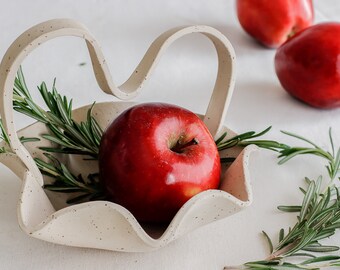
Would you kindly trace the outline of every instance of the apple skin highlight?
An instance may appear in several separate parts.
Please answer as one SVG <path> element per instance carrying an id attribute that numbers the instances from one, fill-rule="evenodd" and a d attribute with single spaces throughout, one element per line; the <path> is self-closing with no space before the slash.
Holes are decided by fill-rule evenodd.
<path id="1" fill-rule="evenodd" d="M 125 111 L 113 121 L 105 131 L 101 142 L 99 159 L 100 179 L 109 199 L 127 208 L 139 221 L 156 223 L 169 222 L 186 201 L 201 191 L 218 188 L 220 180 L 221 169 L 219 153 L 213 138 L 202 120 L 195 114 L 185 109 L 172 105 L 161 103 L 148 103 L 135 106 Z"/>

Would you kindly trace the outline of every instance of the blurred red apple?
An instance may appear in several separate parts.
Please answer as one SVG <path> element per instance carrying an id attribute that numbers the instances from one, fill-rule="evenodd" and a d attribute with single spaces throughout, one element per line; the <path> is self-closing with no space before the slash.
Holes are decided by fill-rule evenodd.
<path id="1" fill-rule="evenodd" d="M 100 177 L 109 199 L 127 208 L 139 221 L 148 222 L 167 222 L 171 220 L 182 205 L 193 196 L 204 190 L 217 188 L 220 180 L 220 159 L 216 145 L 206 126 L 200 118 L 190 111 L 173 105 L 158 103 L 148 103 L 135 106 L 125 111 L 109 125 L 102 137 L 99 159 Z"/>
<path id="2" fill-rule="evenodd" d="M 314 13 L 312 0 L 237 0 L 236 3 L 238 19 L 245 31 L 264 45 L 268 47 L 275 48 L 283 44 L 286 40 L 297 32 L 312 25 L 314 16 Z"/>
<path id="3" fill-rule="evenodd" d="M 276 73 L 283 88 L 293 96 L 312 106 L 320 108 L 331 108 L 340 106 L 340 23 L 335 23 L 329 22 L 315 25 L 302 31 L 289 40 L 278 49 L 275 56 L 275 65 Z"/>

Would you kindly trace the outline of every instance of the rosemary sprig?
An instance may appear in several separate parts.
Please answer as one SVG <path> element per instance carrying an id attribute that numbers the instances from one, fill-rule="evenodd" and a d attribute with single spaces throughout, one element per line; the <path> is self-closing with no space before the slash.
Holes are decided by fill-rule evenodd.
<path id="1" fill-rule="evenodd" d="M 290 147 L 286 145 L 272 140 L 252 140 L 255 138 L 262 136 L 270 131 L 271 127 L 271 126 L 258 133 L 254 131 L 249 131 L 225 140 L 227 134 L 226 132 L 221 135 L 215 142 L 217 146 L 218 151 L 221 151 L 230 148 L 238 146 L 244 147 L 251 144 L 254 144 L 262 148 L 269 149 L 269 150 L 278 151 L 281 149 L 287 149 Z"/>
<path id="2" fill-rule="evenodd" d="M 225 139 L 228 133 L 224 133 L 215 141 L 218 151 L 223 151 L 223 150 L 235 147 L 244 147 L 253 144 L 259 147 L 275 151 L 279 151 L 283 149 L 289 149 L 289 146 L 272 140 L 255 140 L 253 139 L 262 136 L 270 131 L 271 126 L 258 133 L 251 131 L 240 134 L 232 137 L 228 139 Z M 221 163 L 227 163 L 232 162 L 236 159 L 232 157 L 221 157 L 220 159 Z"/>
<path id="3" fill-rule="evenodd" d="M 39 147 L 43 151 L 48 160 L 47 162 L 39 158 L 34 158 L 38 167 L 43 174 L 55 178 L 53 184 L 45 185 L 44 188 L 58 192 L 77 192 L 81 194 L 67 201 L 73 203 L 82 201 L 86 199 L 91 200 L 103 197 L 103 193 L 98 181 L 98 175 L 93 174 L 89 175 L 85 178 L 81 175 L 76 176 L 71 173 L 64 164 L 60 162 L 49 153 L 75 154 L 89 156 L 93 159 L 98 159 L 100 141 L 103 132 L 96 120 L 92 115 L 93 104 L 87 112 L 87 116 L 86 121 L 78 123 L 72 117 L 72 98 L 69 102 L 67 97 L 59 95 L 55 85 L 55 79 L 52 88 L 52 92 L 48 90 L 44 81 L 38 88 L 48 110 L 45 110 L 34 102 L 26 84 L 22 69 L 20 66 L 15 80 L 13 100 L 13 108 L 17 111 L 45 124 L 49 128 L 50 134 L 43 134 L 42 137 L 57 145 L 54 147 Z M 3 138 L 9 146 L 8 137 L 2 128 Z"/>
<path id="4" fill-rule="evenodd" d="M 282 262 L 281 260 L 263 261 L 249 262 L 240 267 L 225 267 L 224 270 L 235 270 L 239 269 L 248 270 L 319 270 L 323 268 L 327 268 L 334 267 L 338 268 L 340 265 L 340 256 L 326 255 L 328 256 L 322 256 L 309 259 L 305 260 L 300 263 L 296 264 L 288 262 Z"/>
<path id="5" fill-rule="evenodd" d="M 313 147 L 291 147 L 281 150 L 279 157 L 280 159 L 279 164 L 283 164 L 292 158 L 299 155 L 303 155 L 310 154 L 321 157 L 327 160 L 328 164 L 326 167 L 331 180 L 335 179 L 335 178 L 338 173 L 340 169 L 340 147 L 336 153 L 335 149 L 332 136 L 332 131 L 330 127 L 329 132 L 329 137 L 331 148 L 331 152 L 327 151 L 323 149 L 319 146 L 307 139 L 303 137 L 289 132 L 283 131 L 282 132 L 287 135 L 296 138 L 305 142 L 311 145 Z"/>
<path id="6" fill-rule="evenodd" d="M 329 137 L 331 148 L 331 152 L 325 150 L 309 140 L 300 136 L 285 131 L 284 134 L 294 137 L 311 145 L 313 147 L 290 147 L 279 150 L 281 160 L 278 162 L 281 164 L 296 156 L 301 155 L 310 154 L 318 156 L 328 161 L 327 169 L 330 179 L 324 192 L 321 191 L 322 181 L 322 177 L 319 177 L 316 181 L 306 178 L 307 189 L 299 188 L 304 196 L 301 206 L 279 206 L 278 209 L 287 212 L 299 212 L 297 223 L 285 233 L 284 229 L 279 230 L 279 242 L 274 249 L 273 244 L 267 233 L 263 232 L 268 242 L 271 253 L 265 260 L 245 263 L 244 265 L 237 267 L 227 267 L 224 269 L 249 269 L 247 270 L 272 269 L 282 270 L 291 269 L 319 269 L 327 267 L 334 267 L 339 268 L 340 264 L 340 256 L 335 255 L 315 256 L 314 253 L 323 252 L 321 253 L 339 251 L 339 246 L 322 245 L 319 241 L 330 237 L 335 234 L 336 230 L 340 229 L 340 191 L 334 184 L 334 179 L 336 179 L 340 169 L 340 148 L 336 153 L 334 147 L 331 130 L 330 128 L 329 133 Z M 289 259 L 294 256 L 305 257 L 312 257 L 297 263 L 289 262 Z"/>
<path id="7" fill-rule="evenodd" d="M 282 164 L 297 156 L 309 154 L 321 157 L 327 160 L 328 164 L 326 167 L 329 175 L 332 180 L 334 179 L 339 171 L 340 163 L 340 147 L 336 153 L 332 137 L 332 132 L 330 127 L 329 132 L 329 137 L 331 148 L 331 152 L 327 151 L 323 149 L 319 146 L 307 139 L 299 135 L 290 132 L 284 131 L 280 131 L 284 134 L 297 139 L 312 146 L 311 147 L 305 146 L 292 146 L 272 140 L 253 140 L 254 138 L 259 137 L 267 133 L 271 128 L 270 126 L 264 130 L 258 133 L 252 131 L 243 133 L 226 140 L 224 140 L 227 134 L 227 133 L 222 134 L 215 142 L 219 151 L 220 151 L 237 146 L 244 147 L 251 144 L 257 145 L 258 147 L 266 149 L 275 151 L 279 153 L 278 158 L 280 159 L 278 163 Z M 228 162 L 233 161 L 228 158 L 221 158 L 221 162 Z"/>
<path id="8" fill-rule="evenodd" d="M 98 174 L 91 174 L 85 179 L 80 175 L 76 176 L 70 172 L 66 166 L 55 158 L 54 156 L 48 153 L 44 153 L 44 154 L 50 162 L 46 162 L 39 158 L 33 159 L 40 170 L 42 174 L 54 178 L 53 184 L 45 184 L 44 188 L 55 192 L 70 193 L 76 192 L 81 194 L 74 196 L 66 202 L 68 203 L 78 203 L 82 201 L 89 200 L 96 200 L 105 198 L 104 193 L 99 183 Z M 10 142 L 9 137 L 4 128 L 0 118 L 0 138 L 4 141 L 5 145 L 0 148 L 0 153 L 7 153 L 12 152 L 10 149 Z M 41 139 L 35 138 L 20 137 L 20 140 L 22 143 L 38 141 Z"/>
<path id="9" fill-rule="evenodd" d="M 285 236 L 282 228 L 280 231 L 280 240 L 277 246 L 272 252 L 268 259 L 269 260 L 288 257 L 300 251 L 325 252 L 335 251 L 339 250 L 339 246 L 325 246 L 320 244 L 319 240 L 327 238 L 333 235 L 336 230 L 340 228 L 340 197 L 338 188 L 333 185 L 328 187 L 325 193 L 321 193 L 320 189 L 322 180 L 321 176 L 315 181 L 306 178 L 308 188 L 304 193 L 304 197 L 301 207 L 292 206 L 278 206 L 279 210 L 291 212 L 299 210 L 298 221 L 294 227 Z"/>
<path id="10" fill-rule="evenodd" d="M 35 158 L 35 162 L 40 170 L 44 175 L 49 176 L 55 179 L 54 184 L 45 184 L 44 188 L 55 192 L 70 193 L 77 192 L 81 193 L 81 194 L 68 200 L 67 203 L 75 203 L 86 200 L 95 200 L 104 198 L 104 194 L 99 183 L 98 178 L 98 174 L 91 174 L 85 179 L 80 175 L 76 176 L 70 172 L 66 166 L 55 158 L 53 155 L 46 153 L 43 154 L 49 159 L 49 162 L 46 162 L 40 159 Z"/>
<path id="11" fill-rule="evenodd" d="M 98 158 L 100 140 L 103 132 L 92 114 L 93 105 L 88 111 L 86 121 L 78 123 L 72 119 L 72 100 L 68 101 L 66 97 L 59 94 L 55 86 L 55 79 L 52 87 L 52 91 L 48 91 L 46 84 L 43 82 L 38 89 L 49 111 L 45 110 L 35 103 L 27 87 L 21 66 L 15 79 L 13 102 L 13 106 L 15 110 L 43 123 L 49 128 L 51 134 L 44 134 L 42 137 L 56 144 L 58 147 L 42 148 L 41 149 L 48 152 L 55 152 L 69 154 L 88 155 L 95 159 Z"/>

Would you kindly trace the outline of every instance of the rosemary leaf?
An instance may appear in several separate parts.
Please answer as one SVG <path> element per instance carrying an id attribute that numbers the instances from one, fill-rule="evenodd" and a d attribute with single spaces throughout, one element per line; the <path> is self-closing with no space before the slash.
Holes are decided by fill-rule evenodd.
<path id="1" fill-rule="evenodd" d="M 10 144 L 10 140 L 8 134 L 6 133 L 1 119 L 0 120 L 0 128 L 1 132 L 0 137 L 9 147 Z"/>
<path id="2" fill-rule="evenodd" d="M 279 242 L 281 242 L 284 238 L 284 233 L 285 233 L 283 228 L 281 228 L 279 232 Z"/>
<path id="3" fill-rule="evenodd" d="M 24 94 L 24 96 L 31 99 L 31 96 L 28 90 L 23 73 L 22 68 L 21 66 L 20 66 L 17 73 L 17 77 L 15 81 L 15 85 L 17 86 L 17 89 L 20 89 L 22 94 Z"/>
<path id="4" fill-rule="evenodd" d="M 225 138 L 227 136 L 227 132 L 224 132 L 215 142 L 216 145 L 219 145 Z"/>
<path id="5" fill-rule="evenodd" d="M 300 206 L 278 206 L 277 209 L 284 212 L 300 212 L 302 207 Z"/>
<path id="6" fill-rule="evenodd" d="M 44 188 L 49 190 L 51 191 L 65 193 L 69 193 L 80 192 L 83 190 L 78 187 L 68 186 L 69 187 L 63 186 L 51 185 L 47 184 L 43 186 L 45 187 Z"/>
<path id="7" fill-rule="evenodd" d="M 310 259 L 307 260 L 301 263 L 303 265 L 315 263 L 320 262 L 322 262 L 334 260 L 339 260 L 340 258 L 340 256 L 330 255 L 326 256 L 323 256 Z"/>
<path id="8" fill-rule="evenodd" d="M 270 249 L 270 253 L 274 252 L 273 251 L 273 245 L 271 240 L 267 233 L 264 231 L 262 231 L 262 232 L 266 239 L 268 243 Z"/>
<path id="9" fill-rule="evenodd" d="M 26 115 L 36 120 L 46 124 L 47 123 L 49 122 L 44 118 L 40 117 L 42 116 L 37 115 L 31 110 L 26 108 L 18 107 L 14 107 L 14 110 L 18 112 Z"/>
<path id="10" fill-rule="evenodd" d="M 302 221 L 304 219 L 308 209 L 310 207 L 310 203 L 315 194 L 315 183 L 316 182 L 312 181 L 308 188 L 305 197 L 304 195 L 304 200 L 303 200 L 301 209 L 300 214 L 300 221 Z"/>
<path id="11" fill-rule="evenodd" d="M 19 138 L 21 142 L 21 143 L 34 142 L 40 141 L 40 140 L 39 138 L 29 137 L 23 137 L 23 136 Z"/>
<path id="12" fill-rule="evenodd" d="M 320 149 L 320 147 L 316 145 L 316 144 L 309 140 L 299 135 L 289 132 L 285 131 L 281 131 L 282 133 L 292 137 L 294 137 L 301 140 L 306 142 L 310 144 L 315 147 L 315 148 Z"/>
<path id="13" fill-rule="evenodd" d="M 326 252 L 334 252 L 339 250 L 339 247 L 337 246 L 328 246 L 322 245 L 316 246 L 310 245 L 308 246 L 303 248 L 303 250 L 313 252 L 321 252 L 319 253 Z"/>
<path id="14" fill-rule="evenodd" d="M 42 135 L 42 137 L 50 141 L 62 146 L 69 147 L 70 145 L 76 149 L 83 149 L 75 144 L 70 143 L 72 142 L 66 141 L 66 142 L 62 140 L 57 137 L 47 134 L 43 134 L 45 135 Z"/>

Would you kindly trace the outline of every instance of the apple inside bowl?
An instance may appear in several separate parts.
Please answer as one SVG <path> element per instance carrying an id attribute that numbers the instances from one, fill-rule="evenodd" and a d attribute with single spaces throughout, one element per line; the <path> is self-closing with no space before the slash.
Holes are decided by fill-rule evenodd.
<path id="1" fill-rule="evenodd" d="M 183 235 L 197 228 L 220 219 L 225 218 L 243 209 L 251 204 L 252 196 L 248 166 L 250 154 L 257 147 L 251 146 L 241 149 L 225 150 L 219 154 L 224 157 L 236 157 L 235 161 L 228 167 L 222 167 L 220 188 L 201 192 L 189 199 L 179 210 L 171 221 L 164 225 L 151 226 L 147 224 L 139 223 L 129 210 L 118 204 L 107 201 L 95 201 L 82 203 L 70 206 L 65 203 L 68 194 L 55 193 L 43 190 L 43 188 L 30 172 L 26 170 L 15 155 L 0 156 L 2 162 L 11 168 L 12 164 L 17 164 L 12 169 L 23 181 L 23 187 L 18 210 L 19 224 L 24 231 L 33 237 L 55 243 L 72 246 L 88 247 L 119 251 L 138 252 L 150 251 L 164 246 Z M 128 108 L 136 104 L 128 102 L 97 103 L 93 110 L 93 115 L 98 119 L 98 123 L 104 128 L 115 118 Z M 97 162 L 84 160 L 72 157 L 64 161 L 69 167 L 73 173 L 89 173 L 99 171 Z M 47 132 L 46 127 L 40 123 L 35 123 L 18 132 L 20 136 L 36 136 Z M 39 142 L 32 142 L 25 145 L 30 154 L 34 157 L 44 158 L 41 151 L 36 147 L 47 146 L 50 142 L 43 140 Z M 86 115 L 89 105 L 73 111 L 75 120 L 82 120 Z M 228 131 L 229 136 L 236 135 L 231 130 L 224 128 L 221 132 Z M 52 182 L 49 177 L 43 176 L 44 184 Z"/>

